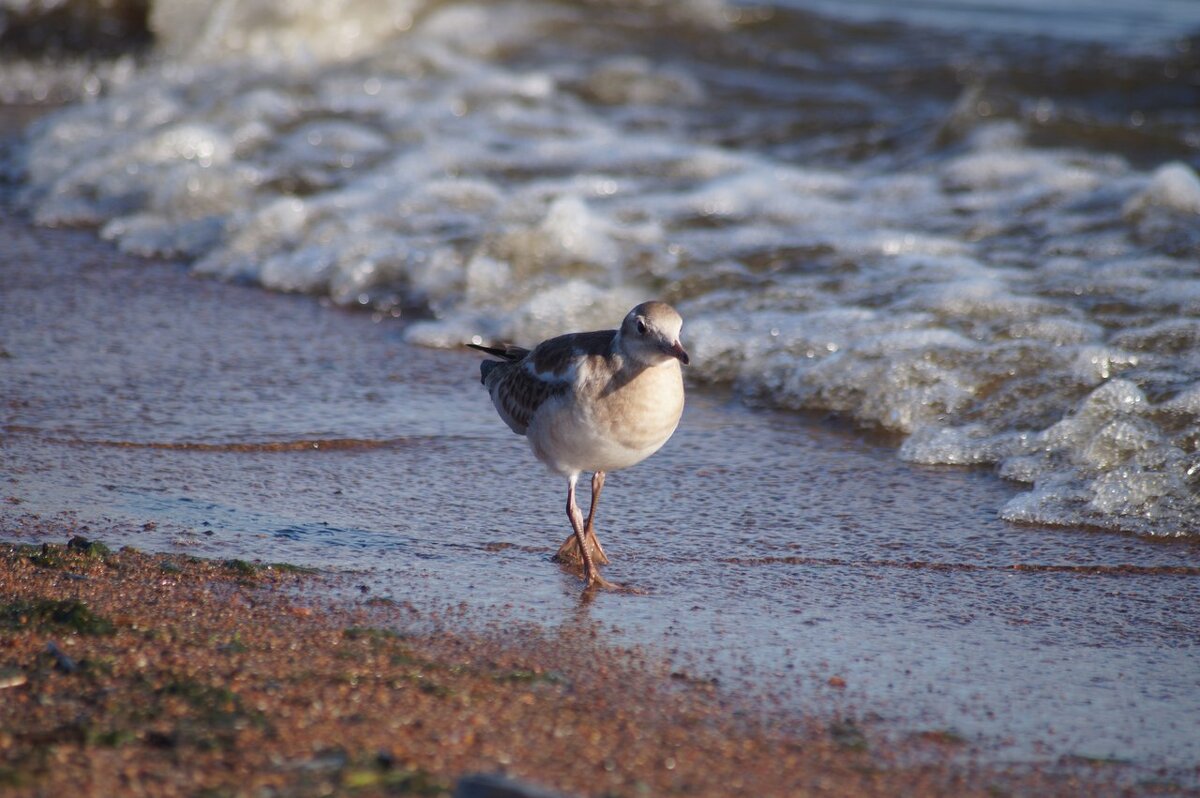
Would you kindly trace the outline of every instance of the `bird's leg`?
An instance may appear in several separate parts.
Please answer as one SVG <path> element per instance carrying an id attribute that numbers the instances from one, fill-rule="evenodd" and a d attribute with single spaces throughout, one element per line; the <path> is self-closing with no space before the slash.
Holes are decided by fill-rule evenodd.
<path id="1" fill-rule="evenodd" d="M 575 491 L 578 474 L 570 474 L 567 502 L 567 512 L 583 561 L 585 586 L 590 588 L 593 584 L 603 587 L 613 586 L 601 577 L 594 563 L 590 552 L 585 544 L 585 535 L 583 518 L 575 500 Z"/>
<path id="2" fill-rule="evenodd" d="M 594 549 L 594 555 L 597 562 L 605 565 L 609 562 L 599 542 L 594 529 L 594 519 L 600 494 L 605 483 L 605 471 L 595 471 L 592 478 L 592 496 L 588 515 L 585 524 L 585 532 L 588 542 Z"/>
<path id="3" fill-rule="evenodd" d="M 584 540 L 586 540 L 594 561 L 600 564 L 607 564 L 609 561 L 600 545 L 594 529 L 594 520 L 598 499 L 605 480 L 605 473 L 597 470 L 592 477 L 592 497 L 590 509 L 584 527 Z M 557 562 L 568 564 L 582 563 L 578 538 L 571 533 L 560 547 L 553 559 Z"/>

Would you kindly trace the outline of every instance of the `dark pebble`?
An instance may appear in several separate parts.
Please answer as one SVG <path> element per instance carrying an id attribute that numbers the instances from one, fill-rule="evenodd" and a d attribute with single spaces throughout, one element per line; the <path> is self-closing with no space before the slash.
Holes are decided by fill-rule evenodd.
<path id="1" fill-rule="evenodd" d="M 473 774 L 462 777 L 457 783 L 453 793 L 453 798 L 564 798 L 561 794 L 503 776 L 492 774 Z"/>

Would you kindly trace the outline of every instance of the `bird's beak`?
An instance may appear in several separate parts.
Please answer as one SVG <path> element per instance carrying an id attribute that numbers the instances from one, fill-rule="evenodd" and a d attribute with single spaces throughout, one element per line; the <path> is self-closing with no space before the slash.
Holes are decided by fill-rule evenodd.
<path id="1" fill-rule="evenodd" d="M 680 361 L 685 365 L 689 364 L 690 359 L 688 354 L 684 349 L 679 341 L 676 341 L 670 346 L 666 348 L 666 352 Z"/>

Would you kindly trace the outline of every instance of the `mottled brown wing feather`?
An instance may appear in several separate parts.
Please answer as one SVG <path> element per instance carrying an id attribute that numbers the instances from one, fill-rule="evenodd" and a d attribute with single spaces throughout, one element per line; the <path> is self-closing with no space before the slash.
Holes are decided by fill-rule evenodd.
<path id="1" fill-rule="evenodd" d="M 570 383 L 564 380 L 546 381 L 529 372 L 523 365 L 523 361 L 498 363 L 489 370 L 485 382 L 493 402 L 502 419 L 515 433 L 524 435 L 534 415 L 544 402 L 553 397 L 565 393 L 570 387 Z"/>
<path id="2" fill-rule="evenodd" d="M 509 345 L 501 349 L 470 345 L 474 348 L 506 359 L 502 361 L 486 361 L 481 364 L 482 379 L 500 416 L 515 433 L 524 435 L 538 409 L 549 399 L 567 392 L 571 387 L 572 366 L 581 358 L 610 353 L 616 330 L 599 331 L 569 334 L 546 340 L 530 351 Z"/>

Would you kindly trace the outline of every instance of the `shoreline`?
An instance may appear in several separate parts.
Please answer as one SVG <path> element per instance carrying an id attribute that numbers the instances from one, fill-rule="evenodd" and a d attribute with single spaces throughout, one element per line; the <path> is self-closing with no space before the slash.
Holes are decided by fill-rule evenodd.
<path id="1" fill-rule="evenodd" d="M 1125 790 L 1105 780 L 1105 762 L 1073 768 L 1091 773 L 981 767 L 954 761 L 962 741 L 928 734 L 919 744 L 891 745 L 869 740 L 851 722 L 780 727 L 749 719 L 721 689 L 585 634 L 573 636 L 526 628 L 508 636 L 412 632 L 421 610 L 368 598 L 337 603 L 319 599 L 312 583 L 346 580 L 302 569 L 112 549 L 74 535 L 72 543 L 37 546 L 0 542 L 0 678 L 0 780 L 8 794 L 161 795 L 190 794 L 447 794 L 467 774 L 499 773 L 567 795 L 879 795 L 1116 794 Z"/>
<path id="2" fill-rule="evenodd" d="M 460 649 L 475 639 L 497 641 L 515 617 L 524 650 L 504 649 L 522 671 L 552 666 L 531 649 L 547 639 L 612 640 L 603 667 L 629 677 L 630 651 L 651 651 L 654 690 L 708 689 L 672 672 L 721 676 L 720 711 L 812 726 L 800 746 L 836 744 L 839 757 L 863 743 L 895 773 L 950 779 L 945 795 L 981 788 L 983 773 L 1067 794 L 1078 770 L 1108 794 L 1193 794 L 1200 775 L 1188 741 L 1194 727 L 1195 543 L 1000 524 L 994 509 L 1011 490 L 980 470 L 909 466 L 863 435 L 764 410 L 750 411 L 701 389 L 689 395 L 689 421 L 652 465 L 621 474 L 601 515 L 619 547 L 610 574 L 655 588 L 647 598 L 612 597 L 579 608 L 577 579 L 545 562 L 564 534 L 558 485 L 518 470 L 532 465 L 522 442 L 497 426 L 470 355 L 408 348 L 397 328 L 302 297 L 190 278 L 177 262 L 126 256 L 88 232 L 36 228 L 6 212 L 8 313 L 3 332 L 9 408 L 0 440 L 9 482 L 0 498 L 0 541 L 31 519 L 48 519 L 42 534 L 60 545 L 75 535 L 222 560 L 265 556 L 323 569 L 309 579 L 348 612 L 368 612 L 359 599 L 389 595 L 422 613 L 403 633 L 445 631 Z M 664 724 L 665 734 L 686 733 L 686 713 Z M 498 485 L 512 485 L 518 500 L 485 495 Z M 859 794 L 888 794 L 895 786 L 871 782 Z M 582 671 L 585 651 L 563 652 Z M 554 714 L 547 704 L 533 728 Z M 261 596 L 230 605 L 240 612 Z M 680 531 L 705 533 L 690 544 Z"/>

